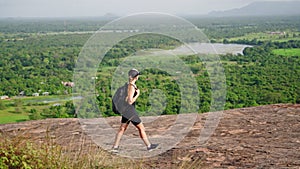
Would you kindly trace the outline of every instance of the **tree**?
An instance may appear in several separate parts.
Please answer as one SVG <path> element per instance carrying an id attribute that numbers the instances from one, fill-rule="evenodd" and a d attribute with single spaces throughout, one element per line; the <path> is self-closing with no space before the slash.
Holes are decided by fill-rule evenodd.
<path id="1" fill-rule="evenodd" d="M 5 103 L 1 100 L 0 101 L 0 110 L 2 110 L 6 109 L 6 107 Z"/>
<path id="2" fill-rule="evenodd" d="M 30 113 L 29 116 L 30 121 L 31 120 L 35 120 L 42 119 L 43 118 L 39 112 L 35 109 L 31 109 L 29 113 Z"/>
<path id="3" fill-rule="evenodd" d="M 65 114 L 68 114 L 69 117 L 76 117 L 75 111 L 75 107 L 72 101 L 67 101 L 64 106 L 65 108 Z"/>
<path id="4" fill-rule="evenodd" d="M 23 102 L 22 99 L 15 99 L 14 102 L 15 100 L 14 105 L 15 109 L 15 113 L 22 113 L 23 106 Z"/>

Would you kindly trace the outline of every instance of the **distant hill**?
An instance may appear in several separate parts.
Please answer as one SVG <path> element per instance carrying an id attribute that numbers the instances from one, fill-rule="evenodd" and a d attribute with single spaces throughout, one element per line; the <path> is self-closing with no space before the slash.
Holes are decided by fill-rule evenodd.
<path id="1" fill-rule="evenodd" d="M 210 16 L 264 16 L 293 15 L 300 15 L 300 11 L 299 9 L 300 5 L 300 1 L 262 1 L 260 2 L 254 2 L 248 5 L 243 7 L 225 11 L 214 11 L 209 13 Z"/>

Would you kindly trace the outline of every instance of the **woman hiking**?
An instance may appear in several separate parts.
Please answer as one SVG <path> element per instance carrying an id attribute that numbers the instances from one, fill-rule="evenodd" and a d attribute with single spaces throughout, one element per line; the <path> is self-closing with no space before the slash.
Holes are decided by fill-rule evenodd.
<path id="1" fill-rule="evenodd" d="M 138 129 L 140 137 L 143 141 L 146 146 L 148 151 L 152 151 L 152 150 L 157 148 L 159 144 L 151 144 L 149 140 L 145 131 L 145 128 L 135 108 L 135 103 L 140 94 L 140 90 L 137 87 L 135 83 L 139 78 L 140 73 L 139 71 L 135 69 L 131 69 L 128 73 L 129 79 L 127 85 L 127 96 L 125 100 L 127 102 L 126 104 L 126 108 L 121 110 L 123 111 L 119 113 L 122 115 L 121 124 L 119 129 L 116 135 L 114 144 L 112 150 L 113 153 L 118 153 L 119 151 L 119 147 L 120 141 L 130 122 Z"/>

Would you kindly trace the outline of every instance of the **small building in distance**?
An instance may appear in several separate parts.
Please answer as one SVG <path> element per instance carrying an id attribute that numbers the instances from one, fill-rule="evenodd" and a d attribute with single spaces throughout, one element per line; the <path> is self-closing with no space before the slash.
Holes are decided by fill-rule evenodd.
<path id="1" fill-rule="evenodd" d="M 0 96 L 0 100 L 6 100 L 10 99 L 9 96 L 5 95 L 4 96 Z"/>
<path id="2" fill-rule="evenodd" d="M 32 96 L 36 96 L 35 97 L 39 96 L 39 93 L 33 93 Z"/>
<path id="3" fill-rule="evenodd" d="M 62 82 L 64 81 L 61 82 L 64 86 L 69 87 L 73 87 L 75 85 L 74 82 Z"/>

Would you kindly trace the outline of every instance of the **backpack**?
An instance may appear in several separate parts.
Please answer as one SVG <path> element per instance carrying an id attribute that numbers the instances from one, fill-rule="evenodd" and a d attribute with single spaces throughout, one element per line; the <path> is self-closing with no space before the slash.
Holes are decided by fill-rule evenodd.
<path id="1" fill-rule="evenodd" d="M 128 94 L 128 83 L 125 83 L 124 85 L 118 88 L 114 95 L 112 99 L 112 109 L 115 114 L 122 114 L 126 108 L 129 104 L 127 103 L 126 98 Z"/>

